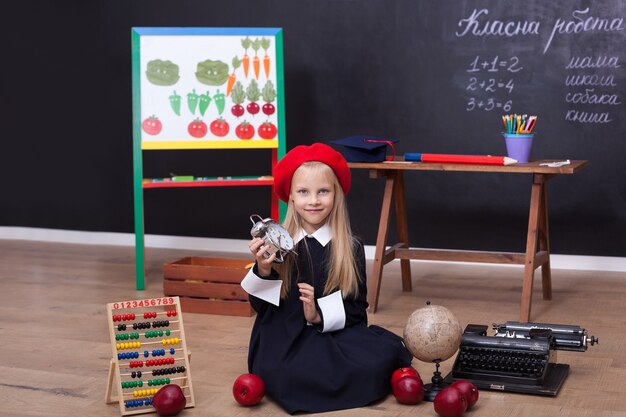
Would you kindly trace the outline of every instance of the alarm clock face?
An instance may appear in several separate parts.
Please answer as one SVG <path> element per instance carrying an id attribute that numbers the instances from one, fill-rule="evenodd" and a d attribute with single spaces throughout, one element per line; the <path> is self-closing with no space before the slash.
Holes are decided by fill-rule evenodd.
<path id="1" fill-rule="evenodd" d="M 267 230 L 266 238 L 274 245 L 283 250 L 293 250 L 293 241 L 291 237 L 285 229 L 279 225 L 275 224 L 269 224 Z"/>

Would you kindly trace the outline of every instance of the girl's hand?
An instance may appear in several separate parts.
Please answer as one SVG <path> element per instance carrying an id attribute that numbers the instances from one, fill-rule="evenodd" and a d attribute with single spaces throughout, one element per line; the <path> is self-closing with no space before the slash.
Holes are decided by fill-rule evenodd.
<path id="1" fill-rule="evenodd" d="M 248 245 L 251 252 L 256 259 L 258 271 L 261 277 L 265 277 L 270 276 L 272 267 L 272 263 L 276 256 L 276 252 L 267 258 L 264 256 L 268 251 L 270 247 L 269 245 L 264 245 L 265 241 L 257 237 L 255 237 L 250 241 Z"/>
<path id="2" fill-rule="evenodd" d="M 309 323 L 316 324 L 320 323 L 321 319 L 315 305 L 314 292 L 314 288 L 309 284 L 303 283 L 299 283 L 298 286 L 300 293 L 300 299 L 303 303 L 303 309 L 305 318 Z"/>

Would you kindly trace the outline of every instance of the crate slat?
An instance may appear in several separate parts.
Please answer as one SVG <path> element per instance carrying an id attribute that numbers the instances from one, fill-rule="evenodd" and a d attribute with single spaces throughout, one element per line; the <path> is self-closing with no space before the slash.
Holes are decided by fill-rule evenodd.
<path id="1" fill-rule="evenodd" d="M 252 308 L 249 302 L 238 301 L 213 300 L 194 298 L 180 297 L 182 311 L 192 313 L 197 313 L 221 315 L 239 316 L 250 317 L 256 313 Z"/>
<path id="2" fill-rule="evenodd" d="M 163 284 L 164 294 L 170 296 L 179 296 L 181 300 L 181 309 L 186 312 L 225 315 L 244 316 L 251 316 L 255 314 L 248 300 L 248 295 L 241 287 L 240 283 L 254 263 L 248 259 L 195 257 L 186 257 L 163 265 Z"/>

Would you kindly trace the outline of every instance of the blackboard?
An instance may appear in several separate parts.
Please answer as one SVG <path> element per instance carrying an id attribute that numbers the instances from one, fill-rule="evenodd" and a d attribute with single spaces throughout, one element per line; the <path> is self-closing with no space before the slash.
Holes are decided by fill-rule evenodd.
<path id="1" fill-rule="evenodd" d="M 7 45 L 3 89 L 7 112 L 2 160 L 5 174 L 12 176 L 0 205 L 0 225 L 133 233 L 132 202 L 130 27 L 279 27 L 284 29 L 285 93 L 287 148 L 359 134 L 399 139 L 398 153 L 411 152 L 482 154 L 504 154 L 501 114 L 524 113 L 539 115 L 531 159 L 589 159 L 589 167 L 575 175 L 556 178 L 548 185 L 552 252 L 559 254 L 626 256 L 626 177 L 622 162 L 626 156 L 626 55 L 626 3 L 620 0 L 582 1 L 529 1 L 301 0 L 209 2 L 190 0 L 182 4 L 164 0 L 140 0 L 108 3 L 106 8 L 92 8 L 88 3 L 28 1 L 14 6 L 23 9 L 2 28 Z M 523 251 L 528 208 L 529 177 L 521 175 L 414 173 L 407 175 L 410 245 L 418 247 Z M 250 213 L 269 213 L 268 190 L 214 189 L 161 190 L 145 192 L 146 233 L 238 239 L 248 239 Z M 155 153 L 145 157 L 144 177 L 163 177 L 170 174 L 208 176 L 229 175 L 233 154 L 210 151 Z M 374 244 L 383 184 L 355 171 L 349 204 L 353 229 L 369 244 Z M 268 164 L 251 154 L 237 152 L 237 175 L 256 175 Z"/>

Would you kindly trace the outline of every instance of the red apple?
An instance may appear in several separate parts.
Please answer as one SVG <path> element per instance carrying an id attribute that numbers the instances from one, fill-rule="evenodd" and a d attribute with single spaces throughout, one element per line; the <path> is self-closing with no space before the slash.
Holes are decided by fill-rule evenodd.
<path id="1" fill-rule="evenodd" d="M 398 402 L 404 404 L 417 404 L 422 401 L 424 394 L 423 384 L 421 378 L 418 376 L 410 375 L 406 375 L 397 380 L 392 386 L 393 394 Z"/>
<path id="2" fill-rule="evenodd" d="M 261 401 L 265 394 L 265 385 L 263 381 L 259 376 L 252 374 L 241 374 L 235 381 L 233 385 L 233 396 L 238 403 L 245 406 L 252 406 L 257 404 Z"/>
<path id="3" fill-rule="evenodd" d="M 391 378 L 391 382 L 392 388 L 396 381 L 405 376 L 416 376 L 419 378 L 420 376 L 417 370 L 411 367 L 403 367 L 394 371 Z"/>
<path id="4" fill-rule="evenodd" d="M 434 409 L 437 414 L 442 417 L 459 417 L 467 410 L 467 402 L 461 391 L 457 387 L 449 386 L 442 389 L 436 396 L 434 400 Z"/>
<path id="5" fill-rule="evenodd" d="M 152 403 L 156 411 L 159 416 L 174 416 L 181 412 L 185 408 L 186 402 L 185 396 L 180 386 L 173 384 L 169 384 L 164 386 L 153 396 Z"/>
<path id="6" fill-rule="evenodd" d="M 460 390 L 464 395 L 467 402 L 467 407 L 468 411 L 473 405 L 475 405 L 478 400 L 479 396 L 479 392 L 476 386 L 475 386 L 470 382 L 466 380 L 458 380 L 451 385 Z"/>

